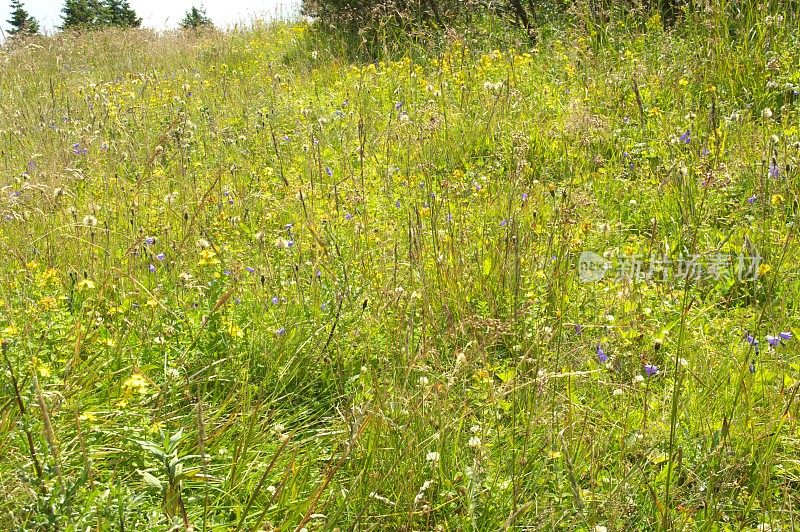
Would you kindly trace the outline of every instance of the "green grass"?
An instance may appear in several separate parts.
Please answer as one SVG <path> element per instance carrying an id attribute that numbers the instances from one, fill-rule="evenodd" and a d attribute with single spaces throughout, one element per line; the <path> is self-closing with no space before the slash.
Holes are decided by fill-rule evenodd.
<path id="1" fill-rule="evenodd" d="M 546 27 L 535 50 L 522 38 L 476 26 L 460 37 L 386 45 L 376 62 L 350 60 L 345 43 L 304 24 L 257 25 L 249 30 L 190 36 L 108 31 L 87 36 L 63 35 L 20 43 L 0 50 L 0 331 L 3 341 L 0 398 L 0 528 L 5 529 L 369 529 L 667 529 L 792 529 L 800 501 L 799 340 L 769 348 L 765 336 L 800 331 L 798 217 L 800 194 L 800 41 L 796 13 L 755 10 L 688 18 L 670 33 L 655 19 L 633 19 L 596 27 L 581 17 Z M 577 259 L 581 252 L 667 257 L 759 255 L 763 261 L 756 281 L 716 278 L 580 282 Z M 759 339 L 759 354 L 743 339 L 747 330 Z M 643 364 L 658 365 L 659 374 L 646 377 Z M 609 355 L 608 364 L 598 362 L 597 345 Z"/>

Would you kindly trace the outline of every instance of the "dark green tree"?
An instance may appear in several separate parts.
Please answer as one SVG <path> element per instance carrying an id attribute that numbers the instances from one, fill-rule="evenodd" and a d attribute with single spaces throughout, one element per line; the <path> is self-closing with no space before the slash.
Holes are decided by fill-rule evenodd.
<path id="1" fill-rule="evenodd" d="M 183 29 L 195 29 L 195 30 L 203 28 L 213 27 L 213 21 L 207 16 L 204 8 L 198 8 L 193 6 L 191 9 L 186 12 L 185 16 L 179 25 Z"/>
<path id="2" fill-rule="evenodd" d="M 102 10 L 101 16 L 102 25 L 137 28 L 141 26 L 142 20 L 131 7 L 128 0 L 104 0 L 101 6 Z"/>
<path id="3" fill-rule="evenodd" d="M 96 28 L 102 24 L 103 15 L 103 10 L 101 5 L 98 0 L 66 0 L 62 10 L 62 30 Z"/>
<path id="4" fill-rule="evenodd" d="M 30 35 L 39 33 L 39 22 L 29 14 L 24 8 L 21 0 L 12 0 L 10 7 L 11 17 L 7 22 L 12 26 L 9 31 L 9 35 Z"/>

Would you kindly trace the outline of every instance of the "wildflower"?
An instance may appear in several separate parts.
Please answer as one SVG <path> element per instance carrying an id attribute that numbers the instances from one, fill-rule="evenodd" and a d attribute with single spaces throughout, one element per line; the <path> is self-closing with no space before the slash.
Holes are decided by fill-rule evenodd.
<path id="1" fill-rule="evenodd" d="M 79 416 L 79 420 L 82 421 L 91 423 L 92 422 L 96 421 L 96 414 L 92 412 L 88 411 L 83 413 Z"/>
<path id="2" fill-rule="evenodd" d="M 271 299 L 271 301 L 273 305 L 277 305 L 279 304 L 279 300 L 278 296 L 273 296 Z"/>
<path id="3" fill-rule="evenodd" d="M 149 264 L 149 266 L 148 268 L 151 273 L 156 273 L 156 268 L 153 264 Z"/>
<path id="4" fill-rule="evenodd" d="M 286 333 L 286 329 L 285 327 L 281 327 L 274 333 L 278 336 L 284 336 Z"/>
<path id="5" fill-rule="evenodd" d="M 146 237 L 144 241 L 146 245 L 153 245 L 155 242 L 155 238 L 153 237 Z"/>
<path id="6" fill-rule="evenodd" d="M 600 363 L 605 363 L 609 360 L 607 355 L 602 348 L 601 345 L 597 345 L 596 349 L 596 353 Z"/>
<path id="7" fill-rule="evenodd" d="M 353 218 L 353 215 L 349 213 L 346 213 L 344 217 L 345 219 L 349 221 L 350 220 Z"/>
<path id="8" fill-rule="evenodd" d="M 471 436 L 468 442 L 468 446 L 471 448 L 479 448 L 481 445 L 481 439 L 477 436 Z"/>
<path id="9" fill-rule="evenodd" d="M 73 154 L 78 155 L 84 155 L 88 154 L 88 148 L 82 148 L 80 144 L 81 143 L 77 143 L 73 144 Z"/>
<path id="10" fill-rule="evenodd" d="M 651 377 L 659 373 L 659 369 L 656 365 L 650 364 L 645 364 L 644 366 L 644 370 L 647 375 Z"/>
<path id="11" fill-rule="evenodd" d="M 164 261 L 166 257 L 165 253 L 161 252 L 156 255 L 156 258 L 160 261 Z"/>
<path id="12" fill-rule="evenodd" d="M 759 341 L 748 332 L 745 333 L 744 339 L 747 343 L 754 347 L 757 347 Z"/>
<path id="13" fill-rule="evenodd" d="M 429 384 L 429 380 L 428 377 L 423 375 L 419 377 L 419 384 L 422 386 L 426 386 Z"/>
<path id="14" fill-rule="evenodd" d="M 778 206 L 784 201 L 784 197 L 780 194 L 773 194 L 771 198 L 771 204 L 774 206 Z"/>
<path id="15" fill-rule="evenodd" d="M 762 116 L 764 119 L 768 119 L 772 118 L 773 114 L 772 110 L 769 108 L 765 108 L 762 112 Z"/>
<path id="16" fill-rule="evenodd" d="M 767 343 L 768 341 L 769 346 L 773 348 L 780 344 L 781 340 L 782 339 L 778 336 L 767 335 L 766 337 Z"/>
<path id="17" fill-rule="evenodd" d="M 776 161 L 773 159 L 769 167 L 769 176 L 776 179 L 780 176 L 780 169 Z"/>
<path id="18" fill-rule="evenodd" d="M 93 227 L 97 226 L 98 222 L 97 218 L 91 215 L 85 215 L 82 221 L 84 226 Z"/>
<path id="19" fill-rule="evenodd" d="M 147 391 L 148 384 L 144 377 L 138 372 L 133 374 L 129 378 L 124 381 L 123 386 L 125 392 L 130 394 L 135 393 L 142 395 L 146 393 Z"/>
<path id="20" fill-rule="evenodd" d="M 526 191 L 525 193 L 522 193 L 521 197 L 523 202 L 528 200 L 529 195 Z"/>
<path id="21" fill-rule="evenodd" d="M 216 252 L 210 248 L 206 248 L 201 251 L 200 255 L 201 257 L 198 265 L 202 266 L 211 265 L 215 265 L 220 264 L 220 260 L 216 256 Z"/>
<path id="22" fill-rule="evenodd" d="M 708 156 L 710 154 L 710 150 L 706 147 L 704 147 L 701 152 L 701 156 L 704 157 Z"/>
<path id="23" fill-rule="evenodd" d="M 507 226 L 508 222 L 507 218 L 500 221 L 500 226 L 503 227 Z"/>
<path id="24" fill-rule="evenodd" d="M 690 130 L 686 130 L 680 137 L 680 141 L 684 144 L 689 144 L 691 141 L 691 135 Z"/>
<path id="25" fill-rule="evenodd" d="M 251 274 L 255 273 L 255 269 L 249 266 L 245 268 L 246 271 Z"/>
<path id="26" fill-rule="evenodd" d="M 400 200 L 396 200 L 395 205 L 396 208 L 400 208 L 401 207 L 401 203 Z"/>
<path id="27" fill-rule="evenodd" d="M 575 324 L 574 328 L 575 332 L 576 335 L 580 335 L 582 332 L 583 326 L 579 324 Z"/>
<path id="28" fill-rule="evenodd" d="M 755 195 L 752 196 L 747 199 L 747 202 L 750 204 L 756 203 L 754 202 L 757 200 L 757 196 Z"/>
<path id="29" fill-rule="evenodd" d="M 430 451 L 426 453 L 426 461 L 433 463 L 435 463 L 439 461 L 440 457 L 440 453 L 434 451 Z"/>
<path id="30" fill-rule="evenodd" d="M 95 283 L 92 281 L 88 279 L 84 279 L 79 282 L 77 286 L 79 291 L 93 289 L 95 288 Z"/>
<path id="31" fill-rule="evenodd" d="M 779 333 L 779 337 L 784 340 L 791 340 L 793 337 L 792 333 L 787 331 L 788 332 L 783 332 Z"/>
<path id="32" fill-rule="evenodd" d="M 329 178 L 333 176 L 333 170 L 328 166 L 326 166 L 325 169 L 325 171 Z"/>
<path id="33" fill-rule="evenodd" d="M 623 389 L 621 388 L 615 388 L 612 393 L 615 396 L 622 396 L 624 393 Z"/>

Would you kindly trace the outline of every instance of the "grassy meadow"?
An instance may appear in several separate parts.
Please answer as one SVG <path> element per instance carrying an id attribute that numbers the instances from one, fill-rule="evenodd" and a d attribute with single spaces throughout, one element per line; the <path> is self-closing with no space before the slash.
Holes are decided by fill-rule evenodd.
<path id="1" fill-rule="evenodd" d="M 731 13 L 720 0 L 666 32 L 657 16 L 619 18 L 598 25 L 579 11 L 542 27 L 536 44 L 485 19 L 460 32 L 358 45 L 306 23 L 271 23 L 221 33 L 171 34 L 115 30 L 20 40 L 0 48 L 0 530 L 108 530 L 789 530 L 797 527 L 800 489 L 800 269 L 800 34 L 797 13 L 760 7 Z M 580 256 L 588 250 L 607 260 L 610 271 L 600 280 L 581 279 Z M 625 265 L 641 260 L 645 266 L 626 276 Z M 646 274 L 656 257 L 663 267 L 655 276 Z"/>

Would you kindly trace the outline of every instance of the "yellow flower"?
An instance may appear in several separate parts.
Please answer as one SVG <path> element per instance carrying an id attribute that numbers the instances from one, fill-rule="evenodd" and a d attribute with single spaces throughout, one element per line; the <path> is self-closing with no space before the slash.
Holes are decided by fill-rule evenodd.
<path id="1" fill-rule="evenodd" d="M 760 277 L 770 272 L 772 268 L 770 265 L 765 263 L 766 264 L 761 264 L 758 269 L 758 273 Z"/>
<path id="2" fill-rule="evenodd" d="M 17 336 L 18 332 L 18 328 L 13 324 L 4 328 L 0 333 L 0 337 L 6 340 L 12 339 Z"/>
<path id="3" fill-rule="evenodd" d="M 45 363 L 39 363 L 37 367 L 37 371 L 41 378 L 47 378 L 51 376 L 51 371 L 49 365 Z"/>
<path id="4" fill-rule="evenodd" d="M 79 416 L 79 420 L 82 421 L 88 422 L 90 423 L 96 421 L 96 415 L 92 412 L 84 412 Z"/>
<path id="5" fill-rule="evenodd" d="M 784 201 L 784 197 L 782 195 L 778 194 L 773 194 L 771 198 L 771 204 L 774 206 L 778 206 Z"/>
<path id="6" fill-rule="evenodd" d="M 201 266 L 212 265 L 216 265 L 220 264 L 220 260 L 216 256 L 216 252 L 211 248 L 206 248 L 201 250 L 200 255 L 201 257 L 198 263 Z"/>
<path id="7" fill-rule="evenodd" d="M 128 394 L 138 393 L 140 395 L 144 395 L 147 391 L 148 383 L 145 379 L 139 372 L 132 374 L 129 378 L 124 381 L 123 386 L 125 393 Z"/>
<path id="8" fill-rule="evenodd" d="M 88 279 L 84 279 L 79 282 L 77 286 L 79 291 L 95 289 L 95 283 L 92 281 Z"/>
<path id="9" fill-rule="evenodd" d="M 684 87 L 688 85 L 688 80 L 685 79 L 685 78 L 681 78 L 678 83 L 680 86 Z"/>
<path id="10" fill-rule="evenodd" d="M 54 308 L 57 304 L 57 300 L 53 297 L 49 296 L 45 296 L 39 301 L 39 305 L 45 310 L 50 310 Z"/>
<path id="11" fill-rule="evenodd" d="M 244 338 L 244 330 L 234 323 L 231 323 L 227 328 L 227 332 L 231 337 L 236 338 Z"/>
<path id="12" fill-rule="evenodd" d="M 39 265 L 39 263 L 35 261 L 31 261 L 26 263 L 26 268 L 29 270 L 34 270 L 38 269 Z"/>

